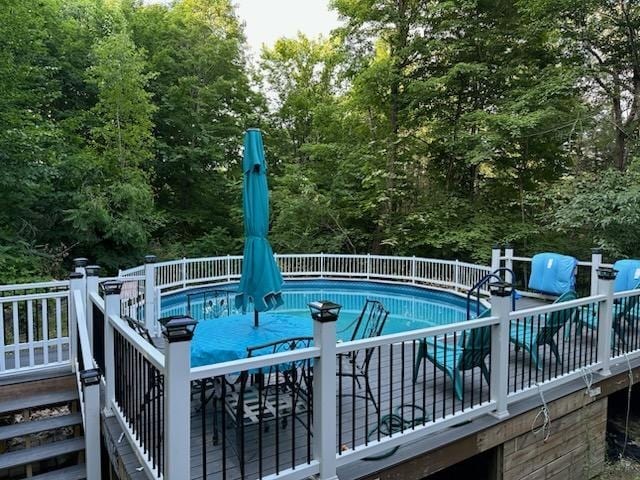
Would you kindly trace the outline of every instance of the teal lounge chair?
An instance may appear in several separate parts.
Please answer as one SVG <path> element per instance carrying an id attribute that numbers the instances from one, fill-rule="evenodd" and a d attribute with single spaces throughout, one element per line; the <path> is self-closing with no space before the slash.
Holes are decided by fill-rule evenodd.
<path id="1" fill-rule="evenodd" d="M 623 301 L 615 300 L 613 308 L 613 314 L 612 327 L 613 331 L 618 337 L 626 348 L 626 342 L 624 332 L 626 329 L 624 323 L 635 325 L 638 319 L 635 312 L 638 308 L 639 295 L 632 297 L 628 297 Z M 594 330 L 598 328 L 598 309 L 594 307 L 592 315 L 585 316 L 579 315 L 575 320 L 578 335 L 584 327 Z M 640 289 L 640 281 L 632 289 Z M 612 345 L 615 341 L 615 338 L 612 338 Z"/>
<path id="2" fill-rule="evenodd" d="M 414 372 L 414 383 L 416 382 L 421 364 L 425 358 L 429 359 L 435 366 L 447 374 L 452 380 L 456 397 L 461 401 L 463 397 L 463 383 L 462 372 L 476 367 L 480 368 L 487 383 L 489 382 L 489 371 L 485 362 L 485 357 L 491 353 L 491 327 L 486 326 L 469 330 L 461 334 L 455 349 L 452 344 L 432 339 L 425 339 L 421 340 L 417 354 Z M 477 318 L 488 318 L 491 314 L 491 310 L 486 310 Z"/>
<path id="3" fill-rule="evenodd" d="M 544 325 L 536 326 L 534 317 L 523 319 L 518 323 L 512 321 L 510 332 L 510 341 L 515 344 L 516 350 L 523 348 L 528 351 L 536 367 L 540 369 L 538 354 L 538 348 L 542 345 L 549 345 L 550 349 L 559 363 L 562 363 L 555 338 L 562 328 L 578 314 L 578 307 L 565 309 L 552 312 L 548 317 Z M 575 291 L 570 291 L 564 293 L 554 301 L 554 304 L 574 300 L 578 297 Z"/>

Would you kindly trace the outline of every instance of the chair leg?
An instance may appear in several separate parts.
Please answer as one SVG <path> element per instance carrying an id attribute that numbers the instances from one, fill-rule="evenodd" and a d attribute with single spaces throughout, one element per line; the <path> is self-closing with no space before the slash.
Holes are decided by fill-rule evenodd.
<path id="1" fill-rule="evenodd" d="M 379 411 L 378 406 L 373 395 L 369 381 L 368 377 L 364 376 L 365 380 L 367 395 L 373 404 L 376 413 Z"/>
<path id="2" fill-rule="evenodd" d="M 533 344 L 529 350 L 530 355 L 535 366 L 537 370 L 542 370 L 542 368 L 539 364 L 539 360 L 537 352 L 538 346 L 538 344 Z"/>
<path id="3" fill-rule="evenodd" d="M 555 341 L 552 339 L 549 344 L 552 352 L 554 355 L 558 363 L 562 364 L 562 359 L 560 356 L 559 352 L 558 347 Z"/>
<path id="4" fill-rule="evenodd" d="M 484 360 L 483 360 L 480 365 L 481 371 L 488 385 L 490 382 L 490 373 L 486 365 Z"/>
<path id="5" fill-rule="evenodd" d="M 451 372 L 451 376 L 454 384 L 454 392 L 457 398 L 461 401 L 463 401 L 463 389 L 461 372 L 457 368 Z"/>
<path id="6" fill-rule="evenodd" d="M 413 374 L 413 382 L 415 383 L 417 380 L 420 367 L 425 357 L 425 352 L 426 348 L 424 340 L 420 340 L 419 346 L 416 358 Z"/>

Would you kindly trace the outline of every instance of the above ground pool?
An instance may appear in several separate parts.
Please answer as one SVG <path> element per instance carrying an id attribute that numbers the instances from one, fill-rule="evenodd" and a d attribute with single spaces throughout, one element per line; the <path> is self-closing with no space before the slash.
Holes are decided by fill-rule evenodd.
<path id="1" fill-rule="evenodd" d="M 338 339 L 346 341 L 351 339 L 356 319 L 367 299 L 380 301 L 390 313 L 382 333 L 388 334 L 452 323 L 466 320 L 466 299 L 453 293 L 411 286 L 358 281 L 300 280 L 285 282 L 283 289 L 284 305 L 273 311 L 260 313 L 261 318 L 272 316 L 285 315 L 291 319 L 298 319 L 302 322 L 311 321 L 308 303 L 319 300 L 329 300 L 343 306 L 336 326 Z M 253 312 L 242 313 L 235 309 L 234 300 L 237 284 L 227 284 L 221 286 L 197 288 L 177 293 L 165 295 L 162 299 L 162 316 L 189 314 L 198 321 L 207 321 L 224 316 L 238 316 L 240 321 L 244 319 L 253 325 Z"/>

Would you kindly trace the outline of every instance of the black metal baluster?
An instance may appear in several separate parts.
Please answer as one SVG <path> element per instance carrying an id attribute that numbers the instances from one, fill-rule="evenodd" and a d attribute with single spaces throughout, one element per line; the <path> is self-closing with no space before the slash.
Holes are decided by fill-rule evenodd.
<path id="1" fill-rule="evenodd" d="M 442 408 L 442 413 L 443 419 L 446 415 L 446 376 L 445 372 L 447 371 L 447 364 L 448 346 L 447 335 L 445 332 L 444 337 L 444 345 L 443 343 L 444 352 L 443 359 L 444 357 L 443 372 L 443 376 L 442 374 L 443 382 Z"/>

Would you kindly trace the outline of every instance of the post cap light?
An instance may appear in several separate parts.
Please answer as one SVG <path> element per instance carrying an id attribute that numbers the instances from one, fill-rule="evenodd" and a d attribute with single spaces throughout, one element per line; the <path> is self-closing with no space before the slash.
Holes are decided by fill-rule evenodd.
<path id="1" fill-rule="evenodd" d="M 503 281 L 499 282 L 498 281 L 489 283 L 489 289 L 492 296 L 502 297 L 511 296 L 513 289 L 513 285 L 509 283 Z"/>
<path id="2" fill-rule="evenodd" d="M 342 306 L 331 301 L 327 300 L 320 300 L 308 304 L 313 319 L 320 322 L 327 322 L 336 321 Z"/>
<path id="3" fill-rule="evenodd" d="M 70 281 L 71 280 L 81 279 L 85 276 L 80 272 L 71 272 L 69 276 Z"/>
<path id="4" fill-rule="evenodd" d="M 615 279 L 617 275 L 618 271 L 610 267 L 601 267 L 596 270 L 599 279 L 604 280 L 615 280 Z"/>
<path id="5" fill-rule="evenodd" d="M 146 255 L 144 258 L 144 262 L 147 264 L 157 263 L 157 257 L 154 255 Z"/>
<path id="6" fill-rule="evenodd" d="M 88 266 L 88 259 L 84 257 L 73 258 L 73 263 L 74 267 L 85 267 L 87 264 Z"/>
<path id="7" fill-rule="evenodd" d="M 105 295 L 113 295 L 120 294 L 123 282 L 115 280 L 110 280 L 101 283 L 102 289 Z"/>
<path id="8" fill-rule="evenodd" d="M 82 383 L 84 387 L 92 385 L 96 385 L 100 383 L 101 371 L 97 368 L 93 368 L 95 369 L 90 369 L 82 370 L 79 375 Z"/>
<path id="9" fill-rule="evenodd" d="M 99 274 L 101 267 L 97 265 L 89 265 L 85 267 L 85 269 L 87 276 L 99 276 Z"/>
<path id="10" fill-rule="evenodd" d="M 502 246 L 499 242 L 497 242 L 493 244 L 492 249 L 495 250 L 501 250 Z"/>
<path id="11" fill-rule="evenodd" d="M 189 341 L 192 339 L 196 326 L 198 322 L 189 316 L 181 315 L 174 315 L 176 316 L 171 316 L 160 318 L 159 321 L 163 328 L 163 334 L 169 343 L 181 341 Z"/>
<path id="12" fill-rule="evenodd" d="M 595 247 L 591 249 L 591 253 L 594 254 L 603 254 L 603 248 L 601 247 Z"/>

